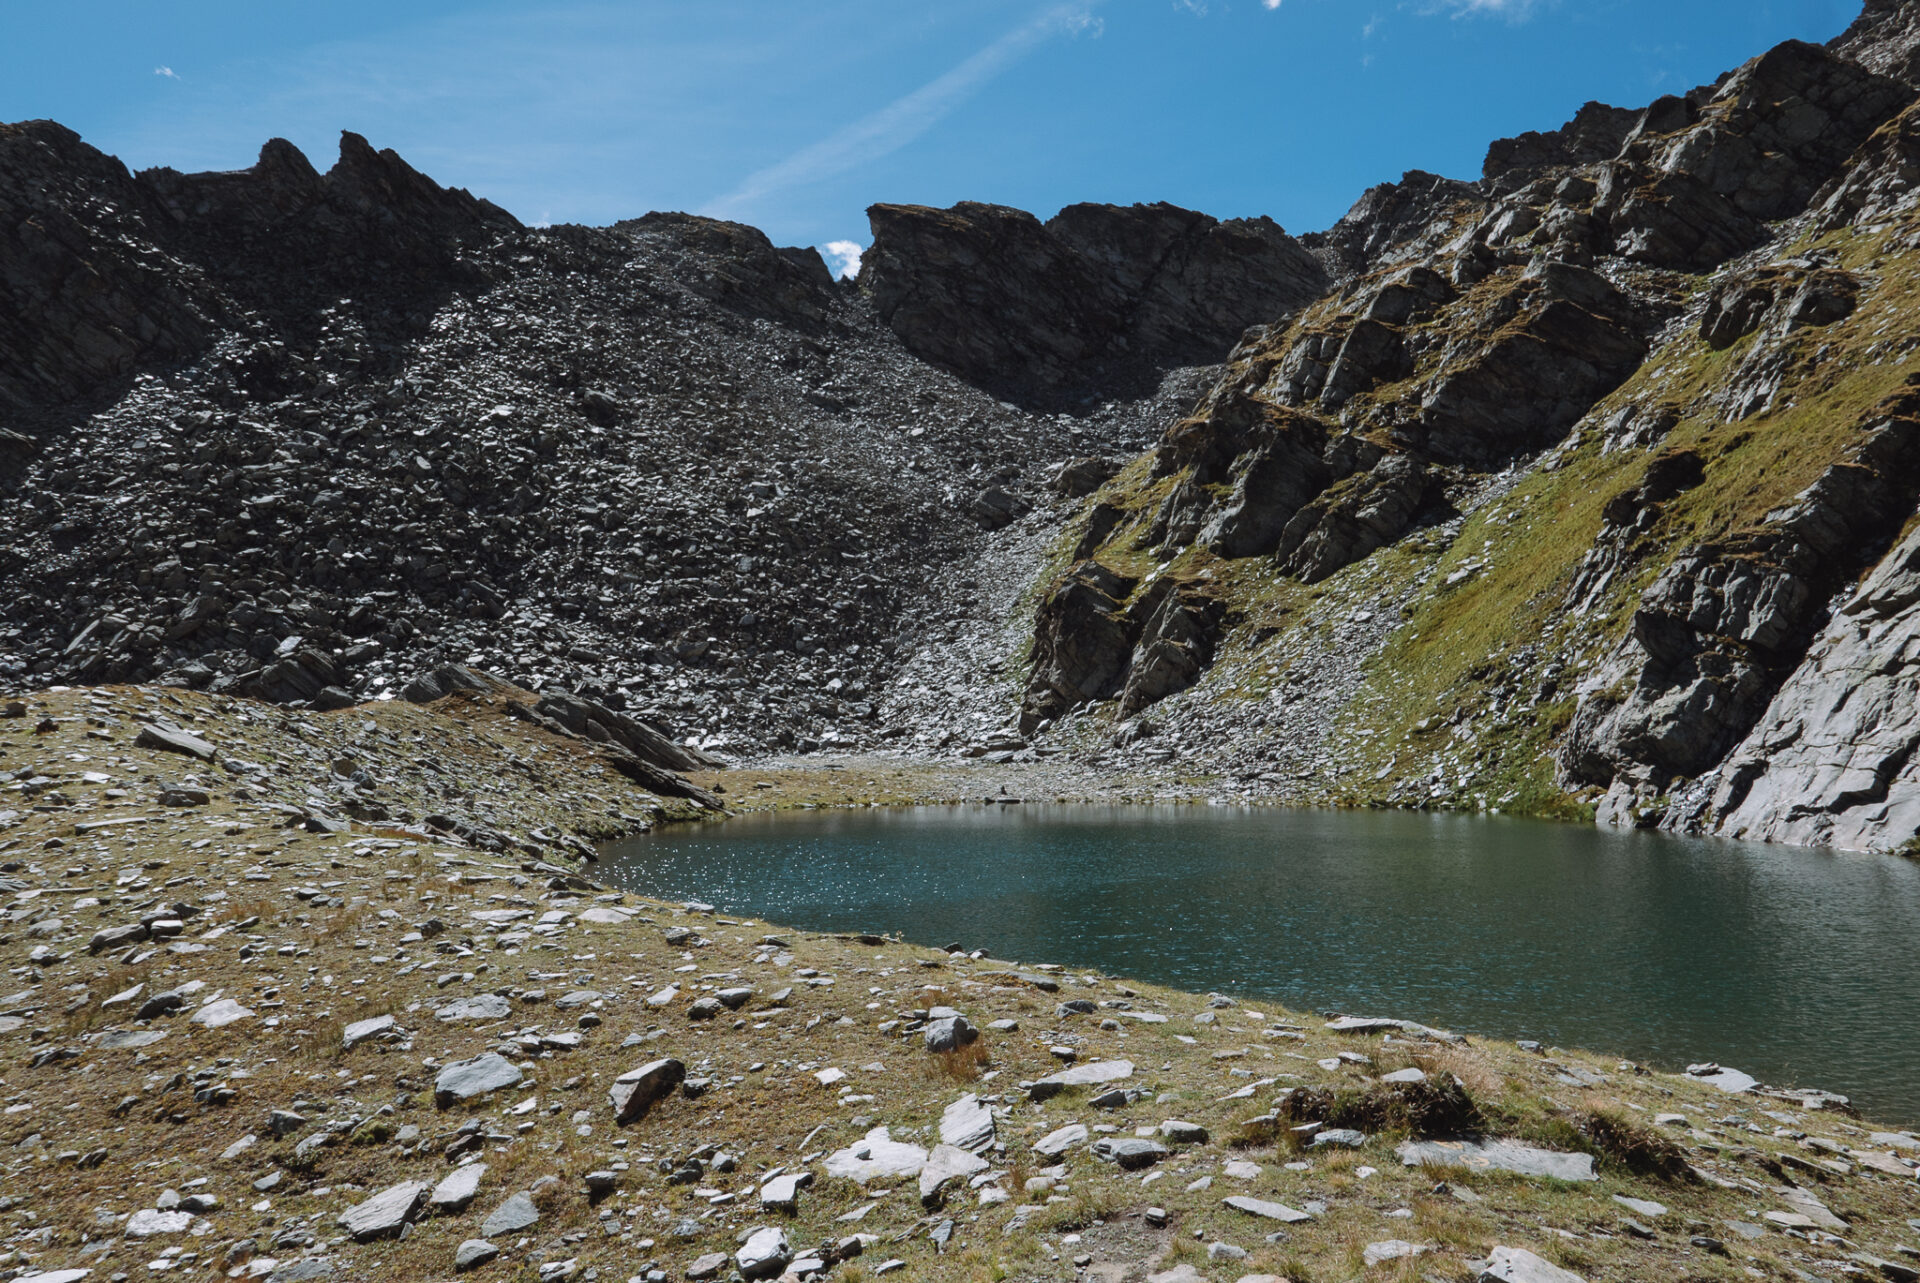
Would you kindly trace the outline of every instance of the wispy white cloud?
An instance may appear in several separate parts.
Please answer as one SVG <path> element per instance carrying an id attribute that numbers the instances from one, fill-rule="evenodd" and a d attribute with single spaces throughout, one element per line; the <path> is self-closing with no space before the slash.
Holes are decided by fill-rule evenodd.
<path id="1" fill-rule="evenodd" d="M 1261 0 L 1263 7 L 1269 10 L 1278 10 L 1281 6 L 1282 0 Z"/>
<path id="2" fill-rule="evenodd" d="M 715 217 L 738 218 L 751 214 L 762 201 L 773 194 L 839 175 L 881 158 L 912 142 L 963 104 L 975 92 L 1044 42 L 1059 35 L 1100 34 L 1100 22 L 1091 11 L 1101 0 L 1070 0 L 1052 5 L 927 84 L 778 163 L 753 174 L 699 212 Z"/>
<path id="3" fill-rule="evenodd" d="M 157 76 L 170 79 L 179 80 L 180 78 L 174 70 L 169 66 L 164 66 L 155 67 L 153 74 Z"/>
<path id="4" fill-rule="evenodd" d="M 1205 17 L 1209 11 L 1209 5 L 1207 0 L 1173 0 L 1173 4 L 1176 9 L 1183 9 L 1199 17 Z"/>
<path id="5" fill-rule="evenodd" d="M 1422 11 L 1429 13 L 1446 13 L 1456 17 L 1483 15 L 1501 16 L 1517 21 L 1528 17 L 1537 6 L 1538 0 L 1428 0 L 1421 7 Z"/>
<path id="6" fill-rule="evenodd" d="M 826 256 L 834 275 L 838 280 L 856 276 L 860 271 L 864 249 L 858 242 L 841 240 L 827 243 L 820 247 Z"/>

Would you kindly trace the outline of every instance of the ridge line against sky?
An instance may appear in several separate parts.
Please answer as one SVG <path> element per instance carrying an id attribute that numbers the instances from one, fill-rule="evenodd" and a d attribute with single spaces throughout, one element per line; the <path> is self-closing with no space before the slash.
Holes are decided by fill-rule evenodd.
<path id="1" fill-rule="evenodd" d="M 1560 126 L 1589 98 L 1629 107 L 1706 82 L 1786 38 L 1827 41 L 1859 14 L 1860 0 L 1414 0 L 813 0 L 798 6 L 752 0 L 588 0 L 514 5 L 502 0 L 335 0 L 322 13 L 243 0 L 67 0 L 14 14 L 0 58 L 0 119 L 55 118 L 135 168 L 228 169 L 249 165 L 268 136 L 284 136 L 326 165 L 342 128 L 361 133 L 437 179 L 490 198 L 529 222 L 611 222 L 653 209 L 689 209 L 757 224 L 777 241 L 835 248 L 842 266 L 867 238 L 864 207 L 880 201 L 949 205 L 964 198 L 1011 205 L 1045 216 L 1074 201 L 1168 201 L 1223 217 L 1268 215 L 1297 232 L 1329 226 L 1369 187 L 1416 168 L 1471 179 L 1492 139 Z"/>

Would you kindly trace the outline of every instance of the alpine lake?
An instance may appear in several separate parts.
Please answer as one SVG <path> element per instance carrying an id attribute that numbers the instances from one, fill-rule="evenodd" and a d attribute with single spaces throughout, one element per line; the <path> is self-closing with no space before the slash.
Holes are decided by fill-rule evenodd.
<path id="1" fill-rule="evenodd" d="M 932 947 L 954 944 L 1014 962 L 1061 964 L 1193 991 L 1275 1000 L 1298 1010 L 1405 1018 L 1461 1032 L 1617 1053 L 1665 1070 L 1713 1060 L 1770 1084 L 1840 1092 L 1875 1119 L 1920 1125 L 1920 865 L 1906 859 L 1684 838 L 1492 817 L 1212 807 L 1208 806 L 980 805 L 784 812 L 668 829 L 606 848 L 599 872 L 611 885 L 662 899 L 698 901 L 804 930 L 893 934 Z"/>

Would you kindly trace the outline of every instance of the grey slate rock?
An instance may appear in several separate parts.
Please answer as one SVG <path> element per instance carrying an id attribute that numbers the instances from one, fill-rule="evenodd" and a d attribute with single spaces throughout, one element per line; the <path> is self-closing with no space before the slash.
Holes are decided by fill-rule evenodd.
<path id="1" fill-rule="evenodd" d="M 1582 1182 L 1598 1180 L 1593 1156 L 1550 1151 L 1507 1139 L 1482 1142 L 1456 1141 L 1409 1141 L 1397 1146 L 1396 1154 L 1406 1166 L 1436 1165 L 1465 1167 L 1471 1170 L 1491 1170 L 1512 1172 L 1520 1175 Z"/>
<path id="2" fill-rule="evenodd" d="M 398 1237 L 403 1227 L 414 1219 L 430 1189 L 426 1182 L 414 1181 L 391 1186 L 338 1216 L 338 1224 L 357 1242 L 368 1242 L 383 1238 Z"/>
<path id="3" fill-rule="evenodd" d="M 1477 1283 L 1586 1283 L 1582 1277 L 1555 1266 L 1526 1249 L 1498 1246 L 1491 1251 L 1487 1264 L 1477 1277 Z"/>
<path id="4" fill-rule="evenodd" d="M 521 1192 L 513 1195 L 488 1215 L 481 1227 L 482 1236 L 489 1239 L 529 1228 L 540 1221 L 540 1215 L 529 1192 Z"/>
<path id="5" fill-rule="evenodd" d="M 1233 1196 L 1222 1200 L 1226 1207 L 1250 1215 L 1287 1224 L 1302 1223 L 1314 1219 L 1311 1214 L 1279 1203 L 1242 1196 Z"/>
<path id="6" fill-rule="evenodd" d="M 993 1145 L 996 1135 L 995 1121 L 990 1107 L 982 1103 L 976 1095 L 967 1093 L 944 1109 L 939 1129 L 940 1140 L 944 1144 L 974 1152 L 979 1152 Z"/>
<path id="7" fill-rule="evenodd" d="M 216 754 L 214 746 L 206 740 L 176 728 L 143 723 L 135 740 L 136 746 L 179 753 L 208 761 L 212 761 Z"/>
<path id="8" fill-rule="evenodd" d="M 521 1083 L 525 1077 L 517 1066 L 498 1053 L 488 1052 L 468 1060 L 451 1063 L 440 1070 L 435 1081 L 435 1105 L 442 1109 L 496 1091 L 511 1088 Z"/>
<path id="9" fill-rule="evenodd" d="M 1071 1088 L 1100 1085 L 1130 1078 L 1133 1072 L 1133 1063 L 1124 1060 L 1093 1062 L 1077 1066 L 1034 1082 L 1027 1087 L 1030 1099 L 1036 1103 L 1045 1101 Z"/>
<path id="10" fill-rule="evenodd" d="M 435 1012 L 436 1018 L 443 1021 L 494 1020 L 503 1019 L 512 1013 L 511 1003 L 503 996 L 495 994 L 483 994 L 457 1000 Z"/>
<path id="11" fill-rule="evenodd" d="M 469 1239 L 462 1242 L 456 1250 L 454 1261 L 455 1272 L 464 1272 L 489 1263 L 498 1257 L 500 1250 L 496 1245 L 484 1239 Z"/>
<path id="12" fill-rule="evenodd" d="M 465 1211 L 477 1195 L 480 1183 L 488 1169 L 488 1164 L 475 1162 L 457 1168 L 440 1181 L 433 1189 L 429 1198 L 429 1209 L 436 1213 L 457 1213 Z"/>
<path id="13" fill-rule="evenodd" d="M 620 1076 L 608 1091 L 617 1124 L 625 1125 L 645 1117 L 656 1102 L 667 1096 L 686 1079 L 685 1065 L 677 1059 L 664 1058 L 649 1063 Z"/>
<path id="14" fill-rule="evenodd" d="M 785 1173 L 766 1182 L 759 1190 L 759 1203 L 764 1210 L 791 1213 L 797 1211 L 799 1189 L 812 1185 L 813 1173 L 801 1171 Z"/>
<path id="15" fill-rule="evenodd" d="M 395 1027 L 394 1017 L 389 1014 L 351 1023 L 344 1028 L 342 1038 L 343 1049 L 350 1050 L 361 1042 L 379 1035 Z"/>
<path id="16" fill-rule="evenodd" d="M 1093 1144 L 1092 1153 L 1098 1159 L 1115 1163 L 1124 1170 L 1136 1170 L 1151 1166 L 1167 1156 L 1170 1152 L 1166 1146 L 1150 1139 L 1134 1137 L 1130 1138 L 1102 1138 Z"/>
<path id="17" fill-rule="evenodd" d="M 735 1254 L 735 1263 L 742 1277 L 750 1281 L 777 1277 L 794 1258 L 784 1231 L 774 1227 L 767 1227 L 754 1230 Z"/>
<path id="18" fill-rule="evenodd" d="M 942 1053 L 957 1050 L 973 1043 L 980 1036 L 963 1014 L 932 1020 L 923 1033 L 924 1046 L 929 1053 Z"/>

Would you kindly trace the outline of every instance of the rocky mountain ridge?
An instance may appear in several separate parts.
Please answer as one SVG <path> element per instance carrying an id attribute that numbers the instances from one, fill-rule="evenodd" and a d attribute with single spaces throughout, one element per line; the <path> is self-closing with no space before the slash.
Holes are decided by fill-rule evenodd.
<path id="1" fill-rule="evenodd" d="M 743 226 L 659 213 L 608 228 L 533 229 L 350 135 L 324 175 L 282 141 L 238 174 L 131 173 L 52 123 L 0 127 L 0 569 L 17 589 L 0 611 L 0 681 L 157 681 L 328 707 L 397 692 L 437 665 L 463 664 L 651 720 L 706 750 L 1038 754 L 1215 780 L 1223 797 L 1522 810 L 1730 835 L 1896 850 L 1920 829 L 1920 702 L 1909 692 L 1906 558 L 1920 487 L 1918 5 L 1877 0 L 1829 47 L 1789 41 L 1705 86 L 1634 110 L 1590 103 L 1562 128 L 1493 143 L 1477 181 L 1414 173 L 1369 191 L 1333 229 L 1295 238 L 1267 220 L 1220 221 L 1169 206 L 1071 206 L 1049 221 L 993 206 L 881 207 L 857 284 Z"/>

